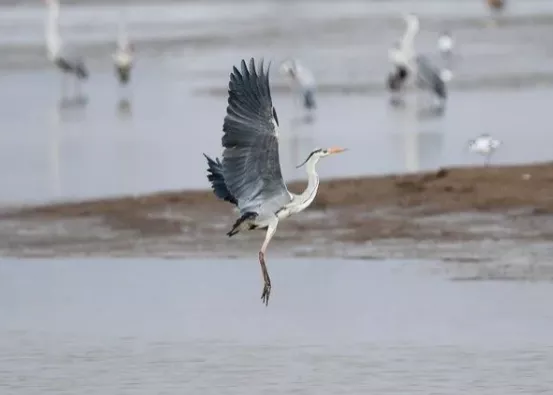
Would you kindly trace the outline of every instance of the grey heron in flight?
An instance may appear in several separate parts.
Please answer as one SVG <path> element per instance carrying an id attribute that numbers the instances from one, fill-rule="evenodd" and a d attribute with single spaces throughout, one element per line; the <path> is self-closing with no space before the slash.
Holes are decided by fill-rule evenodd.
<path id="1" fill-rule="evenodd" d="M 413 78 L 417 87 L 432 93 L 440 100 L 442 106 L 447 98 L 447 88 L 444 81 L 441 77 L 441 71 L 434 66 L 427 57 L 416 53 L 414 43 L 415 36 L 419 32 L 420 24 L 418 17 L 413 14 L 409 14 L 404 17 L 407 27 L 403 37 L 401 41 L 396 43 L 389 51 L 389 58 L 394 66 L 394 70 L 389 74 L 387 82 L 388 89 L 393 93 L 399 93 L 403 91 L 410 78 Z"/>
<path id="2" fill-rule="evenodd" d="M 121 85 L 125 85 L 129 83 L 133 63 L 134 47 L 129 38 L 122 15 L 120 18 L 118 36 L 116 46 L 116 50 L 112 57 L 114 62 L 117 77 Z"/>
<path id="3" fill-rule="evenodd" d="M 259 253 L 259 262 L 261 267 L 264 283 L 261 299 L 267 306 L 271 290 L 271 282 L 265 262 L 266 249 L 277 228 L 279 221 L 308 207 L 315 198 L 319 185 L 319 177 L 316 171 L 316 165 L 321 158 L 346 151 L 342 148 L 315 149 L 299 167 L 306 165 L 308 180 L 307 189 L 302 194 L 292 194 L 287 188 L 282 176 L 279 158 L 279 123 L 276 111 L 272 103 L 269 81 L 269 70 L 264 70 L 263 59 L 257 68 L 253 57 L 247 66 L 245 61 L 241 60 L 241 69 L 234 67 L 230 77 L 227 113 L 224 119 L 222 143 L 223 148 L 222 161 L 217 158 L 214 160 L 205 154 L 208 165 L 208 177 L 215 195 L 219 198 L 230 203 L 238 208 L 240 216 L 226 235 L 230 237 L 241 231 L 259 229 L 267 231 Z"/>
<path id="4" fill-rule="evenodd" d="M 80 92 L 80 83 L 88 78 L 89 74 L 88 70 L 81 58 L 69 53 L 64 47 L 59 30 L 59 19 L 60 5 L 59 0 L 43 0 L 48 7 L 48 13 L 46 25 L 46 42 L 48 59 L 63 73 L 62 88 L 62 94 L 65 99 L 65 84 L 67 75 L 71 75 L 75 78 L 74 83 L 75 92 L 76 97 Z"/>
<path id="5" fill-rule="evenodd" d="M 315 94 L 316 84 L 313 73 L 306 67 L 296 59 L 288 59 L 281 63 L 280 70 L 281 73 L 289 78 L 292 83 L 294 88 L 298 90 L 302 95 L 304 108 L 311 110 L 316 108 Z"/>

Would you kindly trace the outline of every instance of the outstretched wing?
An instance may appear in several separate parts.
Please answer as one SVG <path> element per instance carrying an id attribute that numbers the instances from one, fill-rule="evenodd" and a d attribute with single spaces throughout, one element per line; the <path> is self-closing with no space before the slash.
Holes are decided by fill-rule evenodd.
<path id="1" fill-rule="evenodd" d="M 445 83 L 442 79 L 438 70 L 430 63 L 429 59 L 422 55 L 418 55 L 415 59 L 417 66 L 417 81 L 420 86 L 424 88 L 432 90 L 436 95 L 442 99 L 446 99 L 447 95 L 447 91 Z"/>
<path id="2" fill-rule="evenodd" d="M 221 199 L 229 202 L 237 206 L 237 201 L 232 195 L 227 188 L 223 174 L 222 165 L 218 158 L 215 160 L 212 159 L 204 153 L 204 157 L 206 158 L 208 165 L 208 175 L 207 177 L 210 182 L 212 186 L 213 191 L 216 196 Z"/>
<path id="3" fill-rule="evenodd" d="M 283 206 L 291 201 L 291 196 L 287 189 L 282 177 L 279 159 L 278 142 L 278 120 L 271 98 L 268 71 L 264 70 L 262 60 L 258 71 L 252 57 L 248 68 L 242 59 L 240 72 L 235 66 L 230 76 L 227 114 L 224 120 L 222 143 L 224 148 L 222 165 L 225 182 L 229 192 L 237 199 L 240 212 L 255 212 L 259 214 L 263 212 L 275 212 Z"/>

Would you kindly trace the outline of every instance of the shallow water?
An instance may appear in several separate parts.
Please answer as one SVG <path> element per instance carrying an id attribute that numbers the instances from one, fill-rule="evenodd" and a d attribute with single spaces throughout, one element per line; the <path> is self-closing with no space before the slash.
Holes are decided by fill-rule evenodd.
<path id="1" fill-rule="evenodd" d="M 218 261 L 99 260 L 1 260 L 0 267 L 0 387 L 3 393 L 32 394 L 82 394 L 129 393 L 137 394 L 199 392 L 207 394 L 309 393 L 454 394 L 542 394 L 552 389 L 553 345 L 551 338 L 553 315 L 546 302 L 553 297 L 551 284 L 476 282 L 449 282 L 426 271 L 433 263 L 401 262 L 275 259 L 268 262 L 274 285 L 271 303 L 267 308 L 258 300 L 261 284 L 256 260 Z"/>
<path id="2" fill-rule="evenodd" d="M 0 138 L 0 177 L 3 181 L 0 203 L 36 202 L 149 192 L 162 189 L 207 188 L 203 152 L 216 156 L 220 151 L 221 126 L 225 112 L 227 79 L 232 66 L 243 57 L 264 56 L 276 62 L 288 56 L 300 56 L 314 71 L 320 85 L 315 121 L 307 125 L 297 121 L 302 116 L 278 73 L 273 69 L 274 101 L 282 126 L 281 159 L 285 178 L 303 178 L 303 169 L 294 169 L 315 147 L 342 145 L 351 149 L 348 154 L 326 160 L 320 165 L 322 178 L 433 169 L 440 166 L 482 163 L 482 159 L 466 153 L 466 141 L 482 133 L 491 133 L 505 143 L 493 160 L 496 164 L 550 160 L 549 104 L 553 99 L 553 50 L 553 4 L 549 1 L 514 2 L 496 28 L 486 27 L 488 12 L 479 1 L 462 3 L 421 1 L 415 2 L 377 2 L 351 1 L 339 6 L 331 2 L 222 2 L 212 3 L 187 1 L 153 6 L 137 2 L 123 7 L 131 33 L 138 45 L 137 64 L 130 89 L 122 91 L 116 86 L 109 57 L 120 5 L 68 5 L 62 9 L 62 32 L 68 44 L 85 54 L 91 69 L 91 78 L 84 88 L 89 100 L 85 106 L 59 106 L 60 78 L 45 60 L 42 36 L 44 9 L 33 4 L 0 10 L 0 115 L 3 123 Z M 446 113 L 441 117 L 424 116 L 412 107 L 393 109 L 389 105 L 383 82 L 388 69 L 386 49 L 403 31 L 397 14 L 408 8 L 420 14 L 423 28 L 418 40 L 420 51 L 433 53 L 438 32 L 448 25 L 458 41 L 458 58 Z"/>

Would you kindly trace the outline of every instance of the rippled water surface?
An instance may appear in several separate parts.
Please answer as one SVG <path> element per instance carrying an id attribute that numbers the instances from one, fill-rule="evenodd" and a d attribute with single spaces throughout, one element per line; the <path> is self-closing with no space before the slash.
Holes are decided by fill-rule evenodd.
<path id="1" fill-rule="evenodd" d="M 258 265 L 254 259 L 245 261 L 73 260 L 0 260 L 0 392 L 4 394 L 179 394 L 186 393 L 223 394 L 345 393 L 414 394 L 534 394 L 550 392 L 553 387 L 551 373 L 553 366 L 553 314 L 547 301 L 553 297 L 551 284 L 472 282 L 452 282 L 428 273 L 433 263 L 323 260 L 269 260 L 274 285 L 272 299 L 267 309 L 258 298 L 262 287 Z"/>
<path id="2" fill-rule="evenodd" d="M 0 192 L 0 204 L 75 199 L 173 189 L 207 187 L 203 151 L 216 156 L 220 151 L 221 128 L 226 104 L 226 89 L 230 70 L 241 58 L 262 57 L 273 60 L 272 82 L 274 101 L 281 123 L 281 159 L 285 178 L 303 178 L 303 169 L 294 169 L 315 147 L 342 145 L 351 149 L 348 154 L 323 161 L 320 173 L 323 178 L 432 169 L 444 165 L 482 164 L 482 159 L 466 152 L 466 140 L 487 132 L 505 142 L 493 160 L 498 163 L 551 160 L 550 104 L 553 100 L 553 3 L 547 0 L 513 1 L 495 27 L 490 25 L 489 12 L 480 1 L 453 2 L 449 1 L 349 1 L 345 2 L 315 1 L 239 1 L 199 2 L 191 1 L 149 4 L 144 2 L 68 4 L 61 8 L 61 31 L 67 47 L 84 55 L 92 72 L 84 90 L 89 100 L 84 104 L 69 106 L 59 104 L 61 80 L 56 70 L 46 61 L 43 37 L 45 10 L 38 2 L 23 1 L 19 7 L 0 7 L 0 177 L 4 185 Z M 415 108 L 410 100 L 406 108 L 392 109 L 383 83 L 389 70 L 386 50 L 402 33 L 401 11 L 416 11 L 421 16 L 421 32 L 417 40 L 418 49 L 435 57 L 436 38 L 445 27 L 450 28 L 456 40 L 455 74 L 445 115 L 437 117 Z M 275 66 L 287 56 L 297 56 L 313 69 L 319 83 L 318 106 L 314 122 L 307 124 Z M 116 86 L 110 55 L 121 9 L 137 47 L 137 62 L 130 89 L 122 90 Z"/>

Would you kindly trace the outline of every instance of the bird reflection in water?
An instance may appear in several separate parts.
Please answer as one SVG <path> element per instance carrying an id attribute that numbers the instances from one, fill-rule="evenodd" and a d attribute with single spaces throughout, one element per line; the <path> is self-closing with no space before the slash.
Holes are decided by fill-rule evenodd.
<path id="1" fill-rule="evenodd" d="M 86 108 L 88 104 L 88 99 L 85 97 L 76 97 L 74 98 L 61 98 L 58 103 L 57 107 L 55 109 L 55 117 L 59 125 L 63 122 L 75 122 L 84 121 L 86 113 Z"/>
<path id="2" fill-rule="evenodd" d="M 48 169 L 48 183 L 51 199 L 58 199 L 63 196 L 63 192 L 61 172 L 62 164 L 61 158 L 62 134 L 62 113 L 57 109 L 51 113 L 48 131 L 47 157 Z"/>
<path id="3" fill-rule="evenodd" d="M 401 160 L 400 171 L 413 172 L 440 167 L 443 165 L 442 160 L 442 154 L 444 139 L 443 126 L 440 121 L 430 122 L 427 117 L 414 109 L 402 113 L 401 117 L 393 117 L 396 122 L 392 135 L 392 145 L 397 151 Z"/>
<path id="4" fill-rule="evenodd" d="M 86 96 L 81 95 L 74 97 L 63 97 L 59 100 L 58 104 L 58 108 L 61 112 L 61 110 L 82 109 L 86 107 L 89 101 Z"/>
<path id="5" fill-rule="evenodd" d="M 128 118 L 132 116 L 132 103 L 130 99 L 128 98 L 121 98 L 117 103 L 117 115 L 121 118 Z"/>

